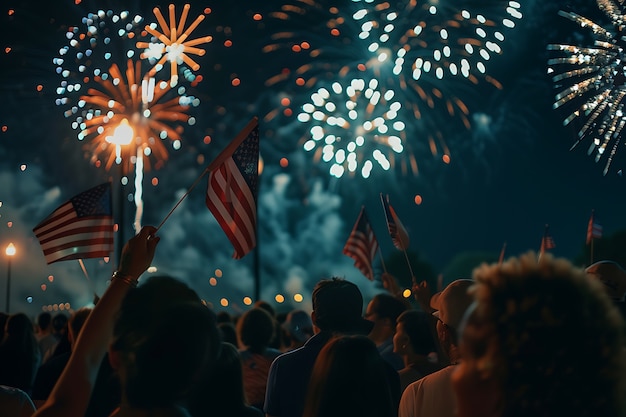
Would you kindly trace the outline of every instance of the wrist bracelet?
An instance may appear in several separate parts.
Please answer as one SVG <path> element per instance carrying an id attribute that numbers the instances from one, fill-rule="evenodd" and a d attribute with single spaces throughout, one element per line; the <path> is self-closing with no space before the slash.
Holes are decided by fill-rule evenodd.
<path id="1" fill-rule="evenodd" d="M 118 272 L 120 271 L 115 271 L 112 275 L 112 281 L 115 280 L 119 280 L 127 284 L 133 288 L 137 287 L 138 281 L 130 275 L 122 275 Z"/>

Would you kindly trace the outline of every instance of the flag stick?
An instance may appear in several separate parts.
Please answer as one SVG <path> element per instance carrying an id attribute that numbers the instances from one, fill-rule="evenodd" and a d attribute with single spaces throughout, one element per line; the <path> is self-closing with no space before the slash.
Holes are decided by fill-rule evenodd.
<path id="1" fill-rule="evenodd" d="M 413 286 L 417 285 L 417 283 L 409 260 L 408 255 L 406 250 L 403 250 L 411 276 Z"/>
<path id="2" fill-rule="evenodd" d="M 90 278 L 88 274 L 85 266 L 82 259 L 78 259 L 78 261 L 83 272 L 88 282 L 91 284 L 91 282 Z"/>
<path id="3" fill-rule="evenodd" d="M 506 248 L 507 243 L 505 241 L 501 250 L 499 258 L 498 265 L 501 266 L 504 260 L 504 259 Z"/>
<path id="4" fill-rule="evenodd" d="M 593 264 L 593 260 L 594 258 L 593 254 L 594 244 L 594 240 L 592 236 L 590 243 L 590 265 Z"/>
<path id="5" fill-rule="evenodd" d="M 378 247 L 378 251 L 381 261 L 381 262 L 383 269 L 384 273 L 387 273 L 386 264 L 385 266 L 383 255 L 382 257 L 382 252 L 380 246 Z"/>
<path id="6" fill-rule="evenodd" d="M 241 130 L 231 143 L 214 159 L 195 181 L 192 185 L 178 201 L 157 227 L 155 231 L 158 231 L 175 210 L 197 185 L 206 174 L 214 170 L 224 162 L 234 151 L 257 125 L 258 123 L 258 119 L 255 115 L 248 123 L 245 128 Z"/>

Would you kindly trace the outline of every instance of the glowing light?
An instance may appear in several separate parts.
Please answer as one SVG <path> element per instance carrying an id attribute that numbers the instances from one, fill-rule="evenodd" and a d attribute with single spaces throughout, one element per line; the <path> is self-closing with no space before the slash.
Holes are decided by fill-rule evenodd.
<path id="1" fill-rule="evenodd" d="M 163 66 L 167 60 L 170 64 L 170 85 L 175 86 L 178 82 L 178 72 L 177 67 L 184 62 L 195 72 L 201 66 L 189 56 L 190 54 L 200 56 L 204 55 L 206 51 L 196 46 L 213 41 L 211 36 L 193 39 L 188 39 L 191 34 L 204 19 L 204 15 L 199 15 L 186 30 L 185 27 L 190 7 L 189 3 L 184 5 L 180 20 L 176 22 L 175 4 L 169 4 L 169 24 L 164 18 L 158 6 L 153 11 L 162 32 L 158 31 L 156 25 L 146 25 L 145 30 L 154 37 L 151 42 L 137 42 L 137 48 L 146 50 L 141 54 L 141 59 L 149 59 L 154 65 L 148 74 L 153 77 Z"/>
<path id="2" fill-rule="evenodd" d="M 5 253 L 6 255 L 11 257 L 15 256 L 16 252 L 16 248 L 14 244 L 13 243 L 9 243 L 5 249 Z"/>
<path id="3" fill-rule="evenodd" d="M 252 304 L 252 300 L 251 298 L 246 296 L 246 297 L 243 298 L 243 303 L 248 306 Z"/>
<path id="4" fill-rule="evenodd" d="M 220 301 L 220 305 L 224 307 L 226 307 L 230 304 L 229 303 L 228 299 L 224 298 L 221 298 Z"/>
<path id="5" fill-rule="evenodd" d="M 296 293 L 293 297 L 295 302 L 299 303 L 303 301 L 303 297 L 302 294 Z"/>
<path id="6" fill-rule="evenodd" d="M 277 294 L 275 297 L 275 301 L 280 304 L 281 302 L 282 304 L 285 300 L 284 296 L 281 294 Z"/>
<path id="7" fill-rule="evenodd" d="M 596 162 L 604 160 L 603 174 L 606 175 L 614 162 L 623 139 L 622 135 L 626 120 L 624 109 L 626 102 L 626 90 L 624 90 L 624 64 L 626 57 L 624 50 L 626 43 L 622 35 L 623 25 L 623 16 L 620 6 L 611 0 L 597 0 L 597 5 L 610 20 L 614 30 L 607 29 L 608 25 L 596 23 L 587 18 L 573 12 L 559 11 L 560 15 L 576 23 L 585 30 L 590 30 L 594 38 L 593 45 L 582 46 L 563 44 L 552 44 L 547 46 L 552 56 L 548 62 L 549 68 L 555 88 L 558 89 L 553 107 L 562 111 L 566 114 L 563 124 L 578 123 L 579 128 L 577 137 L 570 149 L 571 151 L 586 140 L 589 144 L 587 153 L 594 156 Z"/>
<path id="8" fill-rule="evenodd" d="M 412 291 L 409 289 L 405 289 L 402 294 L 404 298 L 410 298 L 412 294 Z"/>

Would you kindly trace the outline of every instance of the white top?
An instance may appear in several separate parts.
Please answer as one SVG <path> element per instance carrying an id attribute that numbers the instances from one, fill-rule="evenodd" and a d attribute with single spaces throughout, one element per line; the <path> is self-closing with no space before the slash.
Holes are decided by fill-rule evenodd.
<path id="1" fill-rule="evenodd" d="M 404 391 L 402 395 L 399 407 L 399 417 L 455 417 L 456 413 L 456 399 L 451 382 L 451 376 L 455 369 L 453 364 L 416 381 L 409 385 Z"/>

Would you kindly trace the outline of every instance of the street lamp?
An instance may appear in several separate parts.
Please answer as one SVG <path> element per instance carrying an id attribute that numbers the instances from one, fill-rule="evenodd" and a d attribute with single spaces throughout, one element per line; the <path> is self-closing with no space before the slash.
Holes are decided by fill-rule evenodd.
<path id="1" fill-rule="evenodd" d="M 6 313 L 8 314 L 10 311 L 10 292 L 11 270 L 11 262 L 12 258 L 16 253 L 16 249 L 13 243 L 9 243 L 5 250 L 5 253 L 7 257 L 8 262 L 7 263 L 8 267 L 7 274 L 7 280 L 6 303 Z"/>

